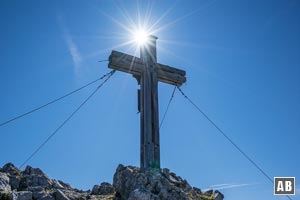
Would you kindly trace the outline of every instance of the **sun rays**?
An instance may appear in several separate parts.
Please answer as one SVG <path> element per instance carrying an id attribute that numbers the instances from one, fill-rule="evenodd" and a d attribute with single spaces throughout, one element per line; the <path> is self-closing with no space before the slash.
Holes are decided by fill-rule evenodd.
<path id="1" fill-rule="evenodd" d="M 204 5 L 193 9 L 193 10 L 171 20 L 166 20 L 173 12 L 178 6 L 178 1 L 176 1 L 171 5 L 162 13 L 158 15 L 153 12 L 154 1 L 148 1 L 146 5 L 140 6 L 142 2 L 136 1 L 136 5 L 130 7 L 125 6 L 120 2 L 114 2 L 114 7 L 117 14 L 114 15 L 106 13 L 106 12 L 95 5 L 93 6 L 101 16 L 105 17 L 118 27 L 120 31 L 111 34 L 109 37 L 114 38 L 111 43 L 116 43 L 109 47 L 96 52 L 92 52 L 88 55 L 85 56 L 85 58 L 90 58 L 108 52 L 117 47 L 122 48 L 126 51 L 133 51 L 137 57 L 139 50 L 140 46 L 147 43 L 147 36 L 152 35 L 160 36 L 161 35 L 172 26 L 176 25 L 192 15 L 196 14 L 198 12 L 208 5 Z M 180 41 L 173 41 L 168 38 L 168 43 L 172 43 L 176 45 L 180 44 Z M 171 50 L 165 47 L 163 49 L 171 52 Z M 160 46 L 164 45 L 163 42 L 166 38 L 160 43 Z"/>

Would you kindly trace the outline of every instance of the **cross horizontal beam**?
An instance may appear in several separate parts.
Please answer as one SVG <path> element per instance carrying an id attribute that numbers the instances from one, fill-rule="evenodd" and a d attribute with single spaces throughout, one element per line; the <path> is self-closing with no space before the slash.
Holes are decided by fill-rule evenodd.
<path id="1" fill-rule="evenodd" d="M 109 65 L 108 63 L 109 68 L 129 73 L 135 76 L 140 76 L 143 71 L 145 67 L 145 65 L 141 59 L 137 57 L 116 51 L 112 51 L 111 55 L 109 57 Z M 158 63 L 157 64 L 157 75 L 158 81 L 170 84 L 177 86 L 181 86 L 182 84 L 186 82 L 186 76 L 185 78 L 186 72 L 182 70 L 172 67 Z"/>

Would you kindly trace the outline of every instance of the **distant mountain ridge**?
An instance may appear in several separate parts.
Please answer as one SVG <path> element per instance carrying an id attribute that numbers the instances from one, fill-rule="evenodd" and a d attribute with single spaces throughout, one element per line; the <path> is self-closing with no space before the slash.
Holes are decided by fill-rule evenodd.
<path id="1" fill-rule="evenodd" d="M 11 163 L 6 163 L 0 170 L 0 200 L 223 200 L 224 196 L 218 191 L 207 191 L 203 193 L 199 188 L 191 187 L 188 182 L 175 174 L 168 169 L 140 171 L 139 167 L 128 166 L 124 166 L 120 164 L 117 168 L 113 178 L 113 184 L 104 182 L 99 185 L 96 185 L 90 190 L 85 191 L 70 187 L 70 185 L 59 180 L 51 179 L 40 169 L 27 166 L 23 172 Z"/>

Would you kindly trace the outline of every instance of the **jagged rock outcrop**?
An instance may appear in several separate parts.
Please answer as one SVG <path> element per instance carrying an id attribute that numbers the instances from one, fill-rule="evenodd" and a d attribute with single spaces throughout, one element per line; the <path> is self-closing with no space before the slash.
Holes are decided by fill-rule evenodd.
<path id="1" fill-rule="evenodd" d="M 140 172 L 139 168 L 131 166 L 126 167 L 122 165 L 119 165 L 114 176 L 113 185 L 116 190 L 116 198 L 119 200 L 141 200 L 139 199 L 148 200 L 171 200 L 175 199 L 186 200 L 193 200 L 214 199 L 217 197 L 222 200 L 224 197 L 221 193 L 217 191 L 209 193 L 202 193 L 200 189 L 191 187 L 188 182 L 175 174 L 171 172 L 167 169 L 159 170 L 148 170 L 144 172 Z"/>
<path id="2" fill-rule="evenodd" d="M 119 165 L 115 173 L 112 184 L 104 182 L 99 185 L 95 185 L 92 190 L 84 191 L 73 188 L 68 184 L 58 180 L 50 179 L 41 169 L 28 166 L 22 171 L 16 168 L 13 164 L 9 163 L 0 168 L 0 200 L 178 200 L 221 200 L 225 197 L 220 192 L 216 191 L 209 191 L 202 193 L 200 189 L 190 186 L 187 181 L 166 169 L 141 171 L 136 167 Z"/>
<path id="3" fill-rule="evenodd" d="M 9 183 L 11 187 L 11 189 L 18 189 L 20 183 L 21 177 L 21 171 L 17 168 L 11 163 L 7 163 L 6 166 L 5 164 L 1 170 L 1 172 L 6 173 L 9 178 Z"/>
<path id="4" fill-rule="evenodd" d="M 110 183 L 104 182 L 99 185 L 95 185 L 92 190 L 91 194 L 96 195 L 107 195 L 115 193 L 115 189 Z"/>
<path id="5" fill-rule="evenodd" d="M 11 187 L 9 183 L 9 178 L 7 174 L 3 173 L 0 172 L 0 191 L 10 191 L 11 189 Z"/>

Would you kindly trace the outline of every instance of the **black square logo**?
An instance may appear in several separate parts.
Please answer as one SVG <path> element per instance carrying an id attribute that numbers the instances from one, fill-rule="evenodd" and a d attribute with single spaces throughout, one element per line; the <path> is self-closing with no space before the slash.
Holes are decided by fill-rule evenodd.
<path id="1" fill-rule="evenodd" d="M 274 177 L 274 195 L 295 195 L 295 177 Z"/>

